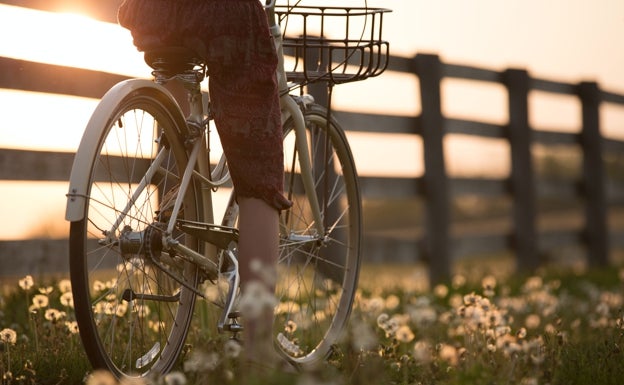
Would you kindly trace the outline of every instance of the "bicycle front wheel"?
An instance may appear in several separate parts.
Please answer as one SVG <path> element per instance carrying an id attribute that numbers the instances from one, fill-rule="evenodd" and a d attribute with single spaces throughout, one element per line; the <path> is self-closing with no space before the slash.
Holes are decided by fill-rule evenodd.
<path id="1" fill-rule="evenodd" d="M 305 191 L 300 164 L 300 150 L 296 144 L 294 122 L 291 118 L 284 123 L 285 193 L 293 203 L 292 208 L 281 213 L 280 253 L 278 267 L 277 297 L 279 304 L 276 310 L 275 334 L 278 347 L 290 360 L 304 367 L 313 366 L 327 358 L 346 325 L 350 315 L 359 275 L 361 235 L 361 204 L 356 169 L 347 139 L 343 131 L 335 120 L 328 121 L 327 109 L 317 105 L 312 105 L 305 108 L 305 133 L 312 162 L 311 176 L 315 191 Z M 315 219 L 314 209 L 310 202 L 312 196 L 316 197 L 320 211 L 321 227 Z"/>
<path id="2" fill-rule="evenodd" d="M 119 378 L 127 376 L 147 376 L 153 373 L 161 374 L 171 370 L 181 351 L 192 316 L 199 276 L 197 267 L 163 251 L 162 239 L 188 158 L 183 139 L 186 123 L 176 103 L 162 91 L 153 86 L 106 94 L 93 117 L 108 114 L 107 118 L 90 122 L 84 137 L 97 134 L 97 146 L 80 145 L 77 158 L 90 163 L 84 176 L 87 182 L 84 212 L 81 220 L 72 221 L 70 231 L 70 270 L 76 315 L 81 337 L 88 357 L 94 367 L 107 369 Z M 200 220 L 199 193 L 192 184 L 185 195 L 181 211 L 183 219 Z M 175 234 L 180 242 L 198 251 L 202 244 L 186 234 Z"/>

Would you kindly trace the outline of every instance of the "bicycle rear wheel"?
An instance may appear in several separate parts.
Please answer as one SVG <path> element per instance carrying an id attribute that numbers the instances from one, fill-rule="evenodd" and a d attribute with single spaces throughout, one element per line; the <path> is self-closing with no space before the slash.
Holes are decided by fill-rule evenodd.
<path id="1" fill-rule="evenodd" d="M 83 219 L 71 222 L 70 231 L 70 271 L 76 314 L 81 337 L 88 357 L 94 367 L 109 370 L 119 378 L 126 376 L 143 376 L 170 371 L 181 352 L 193 312 L 199 276 L 197 267 L 163 251 L 162 235 L 176 197 L 178 184 L 188 159 L 183 140 L 186 123 L 177 105 L 162 91 L 154 87 L 127 87 L 128 91 L 108 92 L 93 115 L 108 117 L 99 121 L 92 117 L 82 142 L 90 135 L 99 135 L 95 150 L 81 144 L 76 158 L 91 162 L 84 177 L 88 179 Z M 200 194 L 192 184 L 185 195 L 181 217 L 188 220 L 201 220 Z M 200 241 L 181 233 L 175 235 L 180 242 L 196 250 L 202 247 Z"/>
<path id="2" fill-rule="evenodd" d="M 308 193 L 315 194 L 319 202 L 323 224 L 323 232 L 319 234 L 308 197 L 303 186 L 299 165 L 299 151 L 295 145 L 295 132 L 293 119 L 289 119 L 284 123 L 285 193 L 294 204 L 291 209 L 281 213 L 280 253 L 278 267 L 278 283 L 276 292 L 279 304 L 276 310 L 275 335 L 278 348 L 292 361 L 303 367 L 313 366 L 327 358 L 346 325 L 350 315 L 359 275 L 361 235 L 361 204 L 356 169 L 347 139 L 343 131 L 335 120 L 327 121 L 327 109 L 317 105 L 306 106 L 304 114 L 309 153 L 312 160 L 312 175 L 316 190 Z"/>

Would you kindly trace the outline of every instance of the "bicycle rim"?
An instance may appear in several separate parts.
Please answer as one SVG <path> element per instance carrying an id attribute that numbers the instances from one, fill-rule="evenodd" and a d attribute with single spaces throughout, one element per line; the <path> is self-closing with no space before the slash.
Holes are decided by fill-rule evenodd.
<path id="1" fill-rule="evenodd" d="M 176 193 L 176 188 L 188 159 L 180 134 L 184 121 L 176 106 L 154 89 L 140 89 L 121 99 L 114 109 L 101 138 L 98 153 L 93 155 L 84 220 L 71 223 L 70 234 L 70 268 L 76 315 L 85 350 L 94 367 L 107 369 L 117 376 L 147 376 L 153 373 L 161 374 L 171 370 L 181 351 L 192 316 L 199 276 L 196 266 L 178 260 L 162 250 L 160 239 Z M 196 191 L 191 185 L 185 197 L 181 216 L 190 220 L 201 220 Z M 164 154 L 158 172 L 141 188 L 140 182 L 158 153 Z M 197 241 L 183 234 L 176 234 L 179 241 L 197 250 L 200 246 Z"/>
<path id="2" fill-rule="evenodd" d="M 357 284 L 360 264 L 361 224 L 361 206 L 355 166 L 346 137 L 335 121 L 328 124 L 326 110 L 318 105 L 307 106 L 305 117 L 308 145 L 312 160 L 312 173 L 323 220 L 324 234 L 318 234 L 308 199 L 304 193 L 298 166 L 299 153 L 295 147 L 293 122 L 289 120 L 284 124 L 285 138 L 284 144 L 285 166 L 285 195 L 294 202 L 292 208 L 281 213 L 280 253 L 278 267 L 278 283 L 276 292 L 279 304 L 276 310 L 275 334 L 278 348 L 292 361 L 302 366 L 312 366 L 328 357 L 334 344 L 338 341 L 350 315 Z"/>

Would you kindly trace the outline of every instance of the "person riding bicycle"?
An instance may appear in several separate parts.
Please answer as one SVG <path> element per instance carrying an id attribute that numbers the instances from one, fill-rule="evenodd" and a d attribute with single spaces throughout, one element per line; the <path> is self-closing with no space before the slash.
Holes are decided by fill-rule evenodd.
<path id="1" fill-rule="evenodd" d="M 130 30 L 136 47 L 143 52 L 169 46 L 181 46 L 192 49 L 206 62 L 209 79 L 209 89 L 211 97 L 211 109 L 228 164 L 240 210 L 238 253 L 240 264 L 241 287 L 243 295 L 251 283 L 261 282 L 267 291 L 274 292 L 274 278 L 275 274 L 264 274 L 252 268 L 252 261 L 257 260 L 266 268 L 275 270 L 278 254 L 278 228 L 279 212 L 290 207 L 292 203 L 283 196 L 283 140 L 278 89 L 276 77 L 277 57 L 274 44 L 262 4 L 257 0 L 125 0 L 117 12 L 120 25 Z M 258 319 L 250 319 L 243 314 L 245 351 L 248 361 L 265 362 L 274 356 L 272 340 L 273 309 L 267 309 Z"/>

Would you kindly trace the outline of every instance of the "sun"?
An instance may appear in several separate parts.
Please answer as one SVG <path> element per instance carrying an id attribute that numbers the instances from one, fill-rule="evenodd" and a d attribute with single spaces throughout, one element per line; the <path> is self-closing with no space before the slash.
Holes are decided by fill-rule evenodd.
<path id="1" fill-rule="evenodd" d="M 149 71 L 142 59 L 142 54 L 133 46 L 130 32 L 116 24 L 98 21 L 82 14 L 71 12 L 56 13 L 35 10 L 14 6 L 0 5 L 0 35 L 6 37 L 0 47 L 0 56 L 37 62 L 89 69 L 133 76 L 149 76 Z"/>

